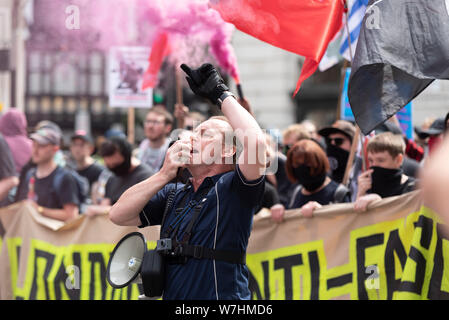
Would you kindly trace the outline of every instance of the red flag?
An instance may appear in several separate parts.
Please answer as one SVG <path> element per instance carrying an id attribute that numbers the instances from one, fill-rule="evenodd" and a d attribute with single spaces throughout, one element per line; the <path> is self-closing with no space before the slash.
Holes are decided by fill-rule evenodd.
<path id="1" fill-rule="evenodd" d="M 224 20 L 233 24 L 241 31 L 270 44 L 289 51 L 306 57 L 294 95 L 298 92 L 302 82 L 314 73 L 330 42 L 341 27 L 344 8 L 343 0 L 284 0 L 280 1 L 266 0 L 215 0 L 210 2 L 210 6 L 218 11 Z"/>
<path id="2" fill-rule="evenodd" d="M 149 65 L 143 77 L 142 90 L 149 88 L 154 88 L 158 81 L 158 74 L 162 64 L 163 60 L 168 54 L 170 50 L 168 33 L 164 32 L 161 32 L 156 35 L 151 48 L 151 53 L 149 59 Z"/>

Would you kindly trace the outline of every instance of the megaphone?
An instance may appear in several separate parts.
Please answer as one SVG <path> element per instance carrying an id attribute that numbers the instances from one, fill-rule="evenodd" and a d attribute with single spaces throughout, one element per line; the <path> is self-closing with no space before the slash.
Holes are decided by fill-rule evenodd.
<path id="1" fill-rule="evenodd" d="M 108 263 L 106 276 L 107 280 L 111 286 L 118 289 L 123 288 L 133 283 L 143 284 L 144 296 L 140 296 L 139 299 L 154 298 L 158 298 L 162 296 L 164 284 L 164 277 L 165 265 L 162 256 L 155 250 L 151 250 L 147 251 L 147 246 L 144 236 L 138 232 L 132 232 L 124 237 L 118 242 L 111 255 Z"/>
<path id="2" fill-rule="evenodd" d="M 137 283 L 141 283 L 140 271 L 145 252 L 146 252 L 146 242 L 144 236 L 138 232 L 134 232 L 129 234 L 128 234 L 120 240 L 114 249 L 110 257 L 107 268 L 107 279 L 110 285 L 115 288 L 124 288 L 133 282 Z"/>

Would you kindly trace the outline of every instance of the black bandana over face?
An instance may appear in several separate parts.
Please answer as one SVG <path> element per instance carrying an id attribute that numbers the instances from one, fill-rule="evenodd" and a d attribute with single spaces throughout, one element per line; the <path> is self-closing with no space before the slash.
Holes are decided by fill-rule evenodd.
<path id="1" fill-rule="evenodd" d="M 373 171 L 371 176 L 372 182 L 372 189 L 367 191 L 370 193 L 375 193 L 379 195 L 383 198 L 402 194 L 402 190 L 401 181 L 403 172 L 402 169 L 388 169 L 374 166 L 370 168 L 374 170 Z"/>
<path id="2" fill-rule="evenodd" d="M 123 176 L 129 173 L 129 171 L 131 167 L 131 159 L 125 159 L 124 162 L 114 167 L 108 169 L 112 172 L 117 176 Z"/>
<path id="3" fill-rule="evenodd" d="M 317 189 L 322 186 L 326 178 L 326 174 L 325 173 L 321 175 L 313 176 L 311 174 L 311 169 L 309 166 L 303 165 L 298 166 L 300 167 L 294 168 L 293 167 L 293 171 L 295 176 L 298 180 L 301 185 L 307 190 L 311 192 L 316 190 Z"/>
<path id="4" fill-rule="evenodd" d="M 330 166 L 331 172 L 331 179 L 340 184 L 343 180 L 349 155 L 349 152 L 339 147 L 329 144 L 326 151 Z"/>

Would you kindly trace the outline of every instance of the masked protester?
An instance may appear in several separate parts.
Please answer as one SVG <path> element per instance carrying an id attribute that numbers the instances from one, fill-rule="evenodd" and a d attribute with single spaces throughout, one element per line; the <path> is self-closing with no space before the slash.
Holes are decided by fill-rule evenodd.
<path id="1" fill-rule="evenodd" d="M 370 169 L 360 175 L 358 179 L 359 184 L 357 198 L 354 207 L 357 211 L 365 211 L 370 203 L 374 201 L 382 198 L 400 195 L 415 190 L 415 179 L 407 176 L 403 174 L 402 167 L 405 149 L 405 143 L 401 136 L 395 135 L 387 131 L 376 136 L 369 141 L 367 147 L 368 161 Z"/>
<path id="2" fill-rule="evenodd" d="M 114 174 L 107 180 L 105 187 L 105 194 L 100 204 L 88 206 L 86 213 L 89 216 L 103 214 L 107 214 L 113 205 L 127 189 L 151 176 L 153 173 L 147 166 L 132 156 L 132 145 L 123 137 L 116 136 L 109 139 L 102 144 L 100 150 L 100 155 L 103 157 L 105 166 Z"/>
<path id="3" fill-rule="evenodd" d="M 321 129 L 318 133 L 324 138 L 326 145 L 326 152 L 330 166 L 330 176 L 335 182 L 339 183 L 343 182 L 344 175 L 345 173 L 353 139 L 355 134 L 355 127 L 351 122 L 340 120 L 335 122 L 332 126 Z M 356 155 L 350 172 L 349 181 L 349 188 L 353 202 L 357 193 L 357 176 L 361 173 L 362 165 L 362 159 Z"/>
<path id="4" fill-rule="evenodd" d="M 334 203 L 350 202 L 349 189 L 331 179 L 327 175 L 330 167 L 329 162 L 324 151 L 318 143 L 312 140 L 302 140 L 294 144 L 287 154 L 286 170 L 288 177 L 291 181 L 298 184 L 294 191 L 287 209 L 301 208 L 301 212 L 304 216 L 311 217 L 315 208 L 319 208 L 323 205 Z M 277 222 L 282 221 L 284 212 L 276 208 L 272 209 L 272 219 Z"/>
<path id="5" fill-rule="evenodd" d="M 277 183 L 276 187 L 279 197 L 282 206 L 287 207 L 292 195 L 293 191 L 297 186 L 289 180 L 285 171 L 286 156 L 290 148 L 297 142 L 303 139 L 311 139 L 312 137 L 305 126 L 300 124 L 293 124 L 286 128 L 282 133 L 282 144 L 279 149 L 282 152 L 277 152 L 273 161 L 277 161 L 277 168 L 275 175 Z"/>

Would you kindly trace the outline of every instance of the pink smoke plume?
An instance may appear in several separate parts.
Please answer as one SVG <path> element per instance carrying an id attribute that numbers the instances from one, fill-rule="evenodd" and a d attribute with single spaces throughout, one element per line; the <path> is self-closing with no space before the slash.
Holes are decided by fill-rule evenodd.
<path id="1" fill-rule="evenodd" d="M 35 2 L 34 6 L 35 10 L 34 22 L 31 28 L 42 34 L 45 41 L 40 38 L 31 40 L 38 46 L 50 46 L 54 48 L 65 49 L 72 51 L 86 51 L 94 49 L 107 50 L 112 46 L 125 45 L 138 45 L 141 34 L 138 27 L 137 0 L 40 0 Z"/>
<path id="2" fill-rule="evenodd" d="M 239 77 L 238 72 L 237 61 L 234 50 L 230 43 L 234 26 L 225 22 L 217 11 L 209 8 L 207 0 L 139 0 L 139 6 L 142 10 L 142 17 L 160 30 L 163 30 L 171 35 L 172 46 L 175 48 L 171 54 L 171 61 L 177 64 L 181 62 L 197 66 L 201 63 L 208 60 L 206 48 L 209 47 L 209 53 L 213 55 L 220 67 L 238 81 Z"/>
<path id="3" fill-rule="evenodd" d="M 238 80 L 238 73 L 237 62 L 233 48 L 230 43 L 234 26 L 225 22 L 217 11 L 209 8 L 207 0 L 54 0 L 40 0 L 35 2 L 35 22 L 33 27 L 37 30 L 46 32 L 47 36 L 43 41 L 32 39 L 37 46 L 50 46 L 54 48 L 70 51 L 88 51 L 93 49 L 106 50 L 113 46 L 150 46 L 157 33 L 162 31 L 169 34 L 172 50 L 169 61 L 174 64 L 185 63 L 196 66 L 204 62 L 212 62 L 210 55 L 214 57 L 219 66 L 234 78 Z M 76 21 L 79 17 L 79 25 L 76 29 Z"/>

